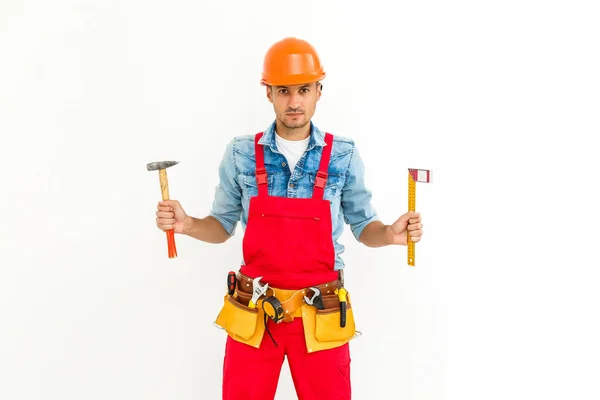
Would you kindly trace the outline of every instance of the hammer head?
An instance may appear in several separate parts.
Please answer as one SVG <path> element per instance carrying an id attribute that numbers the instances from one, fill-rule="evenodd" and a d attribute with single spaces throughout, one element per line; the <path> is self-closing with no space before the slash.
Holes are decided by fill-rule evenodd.
<path id="1" fill-rule="evenodd" d="M 179 161 L 158 161 L 156 162 L 152 162 L 147 164 L 147 170 L 150 171 L 154 171 L 168 168 L 169 167 L 173 166 L 179 163 Z"/>

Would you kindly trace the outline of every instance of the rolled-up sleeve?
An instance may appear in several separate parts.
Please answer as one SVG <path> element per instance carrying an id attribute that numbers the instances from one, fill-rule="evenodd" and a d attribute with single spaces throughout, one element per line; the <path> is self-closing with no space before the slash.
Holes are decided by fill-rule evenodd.
<path id="1" fill-rule="evenodd" d="M 234 160 L 233 153 L 233 140 L 226 147 L 225 152 L 219 165 L 218 173 L 219 179 L 218 185 L 216 186 L 214 199 L 211 210 L 209 215 L 218 220 L 223 226 L 229 235 L 233 235 L 236 227 L 241 218 L 242 207 L 241 198 L 241 189 L 236 181 Z"/>
<path id="2" fill-rule="evenodd" d="M 343 211 L 345 223 L 349 225 L 354 236 L 358 241 L 363 230 L 369 223 L 379 220 L 376 210 L 371 203 L 372 195 L 371 191 L 365 186 L 364 165 L 357 148 L 354 147 L 353 152 L 348 171 L 347 179 L 342 192 L 341 204 Z"/>

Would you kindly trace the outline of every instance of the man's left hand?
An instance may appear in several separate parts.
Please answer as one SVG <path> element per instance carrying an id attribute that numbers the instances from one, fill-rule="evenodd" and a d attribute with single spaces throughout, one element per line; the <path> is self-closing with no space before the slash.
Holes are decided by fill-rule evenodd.
<path id="1" fill-rule="evenodd" d="M 422 219 L 420 213 L 413 211 L 409 211 L 401 216 L 398 220 L 388 227 L 386 236 L 388 243 L 392 244 L 407 245 L 407 234 L 409 234 L 412 241 L 416 243 L 420 241 L 423 233 L 423 229 Z"/>

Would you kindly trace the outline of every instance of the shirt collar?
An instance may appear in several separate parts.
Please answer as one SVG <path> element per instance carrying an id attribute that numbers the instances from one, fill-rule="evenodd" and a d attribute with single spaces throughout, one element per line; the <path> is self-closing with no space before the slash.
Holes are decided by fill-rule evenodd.
<path id="1" fill-rule="evenodd" d="M 324 138 L 325 134 L 317 127 L 310 120 L 310 139 L 307 151 L 312 150 L 316 146 L 320 146 L 322 147 L 326 145 Z M 277 152 L 275 129 L 276 125 L 274 120 L 270 125 L 264 132 L 258 143 L 262 145 L 266 145 L 270 147 L 271 151 Z"/>

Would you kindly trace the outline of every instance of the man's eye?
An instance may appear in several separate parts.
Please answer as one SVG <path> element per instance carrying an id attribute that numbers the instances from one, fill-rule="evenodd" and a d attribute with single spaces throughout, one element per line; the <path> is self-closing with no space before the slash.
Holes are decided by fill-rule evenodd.
<path id="1" fill-rule="evenodd" d="M 285 89 L 281 89 L 280 88 L 279 93 L 283 94 L 287 92 L 287 90 Z"/>

